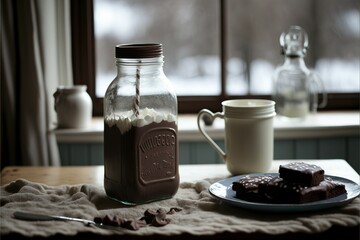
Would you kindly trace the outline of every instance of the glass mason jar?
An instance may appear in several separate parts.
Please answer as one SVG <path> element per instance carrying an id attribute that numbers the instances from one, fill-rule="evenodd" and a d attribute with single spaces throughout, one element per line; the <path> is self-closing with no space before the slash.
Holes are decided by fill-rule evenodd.
<path id="1" fill-rule="evenodd" d="M 139 204 L 172 197 L 177 191 L 179 184 L 178 161 L 177 114 L 177 98 L 173 89 L 163 70 L 162 44 L 125 44 L 116 46 L 115 51 L 116 57 L 117 75 L 108 88 L 104 97 L 104 164 L 105 168 L 104 185 L 107 195 L 126 204 Z"/>
<path id="2" fill-rule="evenodd" d="M 280 66 L 276 68 L 274 76 L 274 81 L 273 98 L 276 103 L 276 111 L 278 115 L 290 118 L 304 118 L 311 112 L 316 112 L 318 107 L 324 107 L 326 104 L 326 94 L 321 80 L 316 73 L 308 69 L 304 60 L 308 46 L 308 38 L 306 32 L 301 27 L 295 26 L 291 26 L 288 31 L 283 33 L 280 37 L 280 42 L 285 59 L 284 63 Z M 323 93 L 323 98 L 322 103 L 318 105 L 318 93 Z"/>

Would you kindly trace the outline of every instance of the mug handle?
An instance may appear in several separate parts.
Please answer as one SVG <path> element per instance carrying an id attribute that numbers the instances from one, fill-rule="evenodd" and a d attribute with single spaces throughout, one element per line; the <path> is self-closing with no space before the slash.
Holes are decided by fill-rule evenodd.
<path id="1" fill-rule="evenodd" d="M 203 116 L 203 115 L 207 115 L 212 121 L 216 118 L 220 118 L 222 119 L 224 118 L 224 114 L 219 112 L 215 113 L 214 113 L 207 109 L 202 109 L 199 113 L 197 119 L 197 123 L 199 130 L 203 135 L 205 138 L 209 143 L 216 151 L 223 160 L 224 161 L 226 161 L 226 155 L 224 151 L 215 143 L 213 139 L 212 140 L 208 134 L 207 134 L 203 128 L 203 125 L 201 124 L 201 120 Z"/>

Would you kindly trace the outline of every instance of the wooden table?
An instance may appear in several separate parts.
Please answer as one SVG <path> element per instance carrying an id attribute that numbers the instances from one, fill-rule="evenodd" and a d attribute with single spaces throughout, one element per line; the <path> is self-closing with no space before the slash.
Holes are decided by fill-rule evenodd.
<path id="1" fill-rule="evenodd" d="M 22 177 L 30 181 L 42 183 L 50 185 L 73 184 L 79 184 L 84 183 L 93 184 L 99 186 L 103 186 L 104 168 L 103 166 L 75 166 L 53 167 L 38 167 L 16 166 L 10 166 L 3 169 L 1 173 L 1 186 Z M 202 164 L 200 165 L 180 165 L 179 169 L 181 181 L 194 181 L 206 178 L 211 178 L 222 177 L 230 175 L 226 168 L 225 164 Z M 359 182 L 359 176 L 356 172 L 346 161 L 342 160 L 330 159 L 332 160 L 296 160 L 316 164 L 323 168 L 327 174 L 336 176 L 345 177 L 355 182 Z M 279 165 L 295 161 L 295 160 L 274 160 L 271 168 L 268 172 L 278 172 Z"/>
<path id="2" fill-rule="evenodd" d="M 15 166 L 4 167 L 1 173 L 1 185 L 7 184 L 19 178 L 23 178 L 35 182 L 43 183 L 49 185 L 76 184 L 81 184 L 85 183 L 99 186 L 103 186 L 104 166 L 78 166 L 56 167 L 37 167 Z M 180 165 L 180 169 L 181 182 L 188 181 L 195 181 L 207 178 L 215 178 L 217 177 L 224 178 L 230 175 L 224 164 L 207 164 L 203 165 Z M 328 175 L 333 175 L 347 178 L 355 182 L 359 183 L 359 175 L 346 161 L 342 160 L 330 159 L 332 160 L 302 160 L 306 162 L 316 164 L 322 167 Z M 317 234 L 313 236 L 306 235 L 306 239 L 328 239 L 335 234 L 345 231 L 358 239 L 359 233 L 359 226 L 354 228 L 333 227 L 329 230 L 321 234 Z M 296 160 L 276 160 L 273 164 L 269 172 L 278 172 L 279 165 L 294 161 Z M 264 238 L 275 239 L 288 239 L 287 236 L 270 235 L 268 236 L 260 235 L 262 236 L 250 236 L 251 239 Z M 222 239 L 227 238 L 231 239 L 239 236 L 233 233 L 228 233 L 221 236 L 214 236 L 215 239 Z M 292 239 L 301 239 L 305 235 L 297 236 L 291 235 Z M 198 239 L 209 239 L 209 236 L 197 236 Z M 188 235 L 186 239 L 191 239 Z"/>

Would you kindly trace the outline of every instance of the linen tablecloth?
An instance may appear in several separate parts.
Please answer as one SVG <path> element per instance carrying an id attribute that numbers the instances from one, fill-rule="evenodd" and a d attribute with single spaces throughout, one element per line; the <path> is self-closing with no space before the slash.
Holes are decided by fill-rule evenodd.
<path id="1" fill-rule="evenodd" d="M 328 230 L 331 226 L 356 226 L 360 224 L 360 198 L 358 197 L 348 204 L 342 207 L 313 212 L 297 213 L 275 213 L 250 211 L 222 203 L 209 194 L 208 186 L 219 179 L 207 179 L 196 182 L 181 182 L 178 192 L 173 198 L 132 207 L 125 206 L 118 202 L 107 197 L 103 188 L 87 184 L 73 185 L 50 186 L 21 179 L 15 181 L 1 187 L 0 207 L 1 225 L 0 229 L 2 234 L 16 233 L 26 236 L 52 236 L 56 234 L 71 235 L 86 232 L 92 232 L 101 235 L 121 234 L 140 235 L 150 235 L 154 234 L 165 235 L 178 235 L 182 234 L 207 235 L 229 232 L 281 234 L 297 232 L 302 233 L 317 233 Z M 168 210 L 173 207 L 178 207 L 183 210 L 167 217 L 172 221 L 168 225 L 161 227 L 146 226 L 136 231 L 120 228 L 116 230 L 101 229 L 94 226 L 86 226 L 82 223 L 72 222 L 44 221 L 24 221 L 13 218 L 13 213 L 20 210 L 31 212 L 80 218 L 92 220 L 97 216 L 102 217 L 106 215 L 117 215 L 129 219 L 136 219 L 142 216 L 147 209 L 153 209 L 164 208 Z"/>

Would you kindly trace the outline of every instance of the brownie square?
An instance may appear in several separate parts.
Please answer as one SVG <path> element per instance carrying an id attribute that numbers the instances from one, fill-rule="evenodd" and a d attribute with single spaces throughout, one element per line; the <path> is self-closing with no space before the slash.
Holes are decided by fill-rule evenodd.
<path id="1" fill-rule="evenodd" d="M 344 184 L 340 184 L 327 180 L 322 181 L 318 186 L 314 186 L 310 187 L 305 185 L 292 182 L 288 182 L 283 179 L 278 177 L 279 178 L 275 178 L 268 183 L 266 187 L 266 194 L 273 202 L 278 203 L 307 203 L 315 201 L 323 200 L 340 195 L 346 192 Z"/>
<path id="2" fill-rule="evenodd" d="M 242 178 L 237 181 L 233 182 L 232 187 L 233 190 L 236 191 L 236 196 L 237 198 L 249 201 L 258 202 L 268 202 L 268 198 L 265 194 L 265 189 L 267 184 L 273 177 L 263 175 L 265 176 L 247 176 Z"/>
<path id="3" fill-rule="evenodd" d="M 315 165 L 309 164 L 302 162 L 294 162 L 284 165 L 280 165 L 279 169 L 279 173 L 280 177 L 284 179 L 285 181 L 292 182 L 304 185 L 305 186 L 315 186 L 320 184 L 320 182 L 324 181 L 324 170 L 320 167 Z"/>
<path id="4" fill-rule="evenodd" d="M 281 178 L 276 178 L 267 184 L 266 190 L 266 194 L 276 203 L 304 203 L 321 200 L 326 199 L 326 193 L 325 189 L 317 186 L 313 187 L 309 187 L 305 185 L 297 183 L 292 182 L 288 182 Z"/>
<path id="5" fill-rule="evenodd" d="M 343 194 L 347 192 L 344 184 L 337 183 L 333 181 L 330 179 L 326 179 L 326 180 L 321 182 L 319 185 L 320 186 L 326 189 L 326 198 L 332 198 Z"/>

